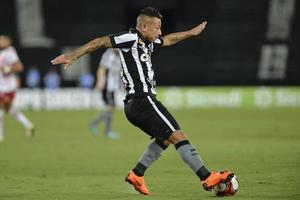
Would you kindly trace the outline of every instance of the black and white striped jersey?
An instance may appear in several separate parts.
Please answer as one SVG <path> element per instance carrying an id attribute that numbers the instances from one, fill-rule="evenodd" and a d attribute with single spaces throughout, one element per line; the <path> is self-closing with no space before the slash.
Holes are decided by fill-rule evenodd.
<path id="1" fill-rule="evenodd" d="M 138 30 L 134 29 L 130 29 L 128 32 L 124 32 L 117 34 L 110 35 L 110 38 L 113 48 L 117 48 L 120 56 L 122 69 L 121 74 L 122 81 L 127 95 L 131 94 L 137 96 L 156 95 L 156 82 L 154 72 L 152 67 L 151 56 L 155 48 L 162 46 L 163 42 L 161 38 L 156 39 L 153 43 L 147 41 Z"/>

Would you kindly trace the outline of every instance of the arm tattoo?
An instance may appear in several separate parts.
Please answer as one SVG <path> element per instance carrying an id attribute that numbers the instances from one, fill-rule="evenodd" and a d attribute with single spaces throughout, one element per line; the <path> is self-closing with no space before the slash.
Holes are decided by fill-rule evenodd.
<path id="1" fill-rule="evenodd" d="M 165 39 L 169 42 L 169 45 L 172 45 L 177 43 L 181 41 L 190 37 L 192 36 L 187 32 L 178 32 L 176 33 L 172 33 L 166 36 L 165 35 Z"/>
<path id="2" fill-rule="evenodd" d="M 82 56 L 88 53 L 89 53 L 93 52 L 102 47 L 111 47 L 110 41 L 108 37 L 100 37 L 102 38 L 97 38 L 89 42 L 83 46 L 78 49 L 74 52 L 68 55 L 69 56 L 74 60 L 76 60 Z"/>

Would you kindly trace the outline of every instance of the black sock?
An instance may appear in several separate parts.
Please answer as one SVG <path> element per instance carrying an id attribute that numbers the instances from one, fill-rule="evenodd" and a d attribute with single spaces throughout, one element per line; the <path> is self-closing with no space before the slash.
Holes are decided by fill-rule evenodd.
<path id="1" fill-rule="evenodd" d="M 209 177 L 211 173 L 209 172 L 207 168 L 203 165 L 196 173 L 200 179 L 202 181 L 206 179 L 208 177 Z"/>
<path id="2" fill-rule="evenodd" d="M 133 170 L 133 171 L 136 175 L 142 177 L 140 176 L 144 176 L 145 170 L 146 172 L 147 167 L 140 163 L 137 163 L 137 164 Z"/>

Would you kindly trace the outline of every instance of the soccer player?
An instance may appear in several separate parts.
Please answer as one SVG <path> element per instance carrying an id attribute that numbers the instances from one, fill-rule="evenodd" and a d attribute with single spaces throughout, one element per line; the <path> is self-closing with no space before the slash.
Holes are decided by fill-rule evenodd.
<path id="1" fill-rule="evenodd" d="M 160 155 L 170 144 L 174 145 L 176 150 L 181 158 L 195 173 L 200 179 L 204 189 L 211 190 L 213 186 L 228 178 L 231 173 L 227 171 L 215 172 L 211 172 L 206 168 L 195 147 L 191 144 L 186 135 L 180 128 L 178 124 L 172 115 L 168 111 L 156 98 L 156 82 L 151 60 L 152 53 L 160 47 L 165 47 L 173 45 L 183 40 L 197 36 L 205 29 L 207 22 L 204 22 L 193 28 L 187 31 L 172 33 L 161 37 L 161 22 L 162 16 L 156 8 L 148 7 L 141 11 L 137 18 L 136 28 L 125 32 L 97 38 L 88 43 L 71 53 L 61 55 L 52 60 L 52 64 L 63 64 L 66 69 L 76 60 L 83 55 L 94 51 L 100 48 L 117 48 L 121 59 L 122 71 L 122 80 L 125 87 L 126 95 L 124 102 L 124 108 L 126 116 L 131 123 L 136 126 L 155 139 L 147 147 L 134 168 L 126 176 L 125 180 L 131 184 L 142 194 L 149 195 L 150 193 L 144 181 L 144 174 L 148 167 L 152 165 L 160 156 Z"/>
<path id="2" fill-rule="evenodd" d="M 89 127 L 93 134 L 99 134 L 98 128 L 98 124 L 103 121 L 105 126 L 104 135 L 111 139 L 116 139 L 120 136 L 111 130 L 111 126 L 113 115 L 115 108 L 115 93 L 120 90 L 120 70 L 121 66 L 120 59 L 117 49 L 109 48 L 103 53 L 97 72 L 97 79 L 96 88 L 102 92 L 102 98 L 106 106 L 104 111 L 99 114 L 96 119 L 92 121 Z"/>
<path id="3" fill-rule="evenodd" d="M 12 107 L 14 98 L 15 98 L 15 94 L 19 84 L 19 80 L 17 74 L 23 71 L 23 66 L 17 54 L 15 49 L 11 45 L 12 41 L 9 37 L 4 35 L 0 35 L 0 142 L 4 142 L 3 127 L 3 122 L 4 112 L 8 113 L 25 127 L 26 131 L 26 135 L 29 139 L 33 137 L 34 126 L 31 121 L 28 120 L 23 113 L 17 110 Z"/>

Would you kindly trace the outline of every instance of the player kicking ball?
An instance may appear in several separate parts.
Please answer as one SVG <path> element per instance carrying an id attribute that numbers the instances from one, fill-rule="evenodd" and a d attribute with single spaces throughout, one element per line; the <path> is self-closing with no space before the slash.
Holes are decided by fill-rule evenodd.
<path id="1" fill-rule="evenodd" d="M 161 47 L 171 46 L 181 41 L 189 38 L 198 36 L 205 29 L 207 22 L 202 23 L 188 31 L 173 33 L 161 37 L 161 22 L 162 16 L 156 8 L 148 7 L 141 11 L 137 18 L 136 28 L 127 31 L 98 38 L 95 39 L 71 53 L 60 55 L 51 61 L 53 65 L 64 64 L 65 69 L 71 66 L 74 61 L 86 54 L 94 51 L 100 48 L 118 48 L 121 61 L 121 76 L 126 94 L 124 102 L 124 108 L 127 119 L 132 123 L 154 139 L 147 147 L 134 168 L 128 174 L 125 179 L 128 182 L 133 185 L 136 190 L 145 195 L 149 195 L 150 193 L 144 181 L 144 175 L 147 169 L 159 158 L 161 153 L 171 144 L 174 146 L 180 157 L 195 173 L 199 178 L 205 190 L 211 190 L 221 183 L 228 183 L 231 179 L 233 173 L 228 171 L 212 172 L 206 168 L 196 149 L 191 143 L 174 118 L 168 111 L 156 98 L 156 84 L 155 75 L 152 65 L 151 56 L 155 51 Z"/>

